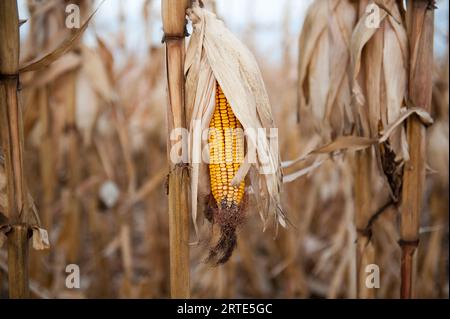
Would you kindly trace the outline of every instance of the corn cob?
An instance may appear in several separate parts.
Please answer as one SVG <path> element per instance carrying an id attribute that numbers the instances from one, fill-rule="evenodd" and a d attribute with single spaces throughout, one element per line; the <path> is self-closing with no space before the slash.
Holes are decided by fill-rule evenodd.
<path id="1" fill-rule="evenodd" d="M 218 83 L 216 84 L 216 104 L 213 117 L 210 123 L 209 148 L 210 146 L 210 162 L 209 169 L 210 173 L 211 191 L 218 207 L 225 208 L 230 208 L 233 206 L 239 206 L 243 198 L 245 185 L 244 180 L 237 186 L 232 186 L 231 182 L 244 158 L 244 141 L 241 124 L 232 111 L 231 107 Z"/>
<path id="2" fill-rule="evenodd" d="M 243 220 L 243 202 L 245 186 L 245 181 L 240 182 L 237 186 L 230 185 L 244 158 L 244 137 L 241 124 L 234 114 L 230 105 L 221 88 L 216 81 L 215 109 L 210 124 L 209 144 L 210 158 L 209 170 L 210 174 L 211 194 L 209 197 L 210 202 L 207 206 L 206 215 L 209 221 L 220 229 L 220 235 L 215 245 L 211 248 L 208 260 L 213 261 L 217 264 L 223 264 L 228 260 L 237 244 L 236 229 Z"/>

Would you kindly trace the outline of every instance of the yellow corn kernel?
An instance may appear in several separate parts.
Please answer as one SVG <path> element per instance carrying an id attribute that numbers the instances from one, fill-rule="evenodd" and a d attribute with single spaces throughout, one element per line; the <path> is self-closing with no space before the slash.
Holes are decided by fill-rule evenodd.
<path id="1" fill-rule="evenodd" d="M 216 202 L 219 207 L 229 207 L 240 204 L 244 195 L 245 185 L 244 180 L 237 186 L 231 186 L 231 181 L 238 170 L 244 158 L 244 138 L 241 124 L 235 116 L 227 99 L 218 83 L 216 81 L 216 104 L 213 116 L 210 123 L 209 145 L 210 155 L 210 162 L 209 166 L 211 190 L 213 196 Z"/>

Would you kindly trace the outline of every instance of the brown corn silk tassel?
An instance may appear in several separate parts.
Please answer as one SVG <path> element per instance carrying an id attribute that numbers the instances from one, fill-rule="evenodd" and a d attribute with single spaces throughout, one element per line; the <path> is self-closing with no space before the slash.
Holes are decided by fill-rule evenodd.
<path id="1" fill-rule="evenodd" d="M 236 229 L 243 219 L 243 203 L 245 187 L 245 181 L 241 181 L 236 187 L 231 184 L 232 180 L 244 159 L 244 136 L 241 124 L 234 114 L 230 105 L 217 81 L 216 83 L 215 108 L 210 124 L 209 144 L 210 158 L 209 171 L 210 175 L 211 193 L 206 215 L 211 223 L 218 226 L 220 231 L 220 236 L 215 246 L 210 249 L 208 261 L 218 264 L 225 263 L 230 257 L 237 243 L 236 233 Z"/>

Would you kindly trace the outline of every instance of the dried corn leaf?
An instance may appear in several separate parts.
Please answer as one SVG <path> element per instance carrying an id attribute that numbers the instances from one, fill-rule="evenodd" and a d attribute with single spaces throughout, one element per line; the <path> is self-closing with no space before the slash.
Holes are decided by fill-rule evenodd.
<path id="1" fill-rule="evenodd" d="M 385 129 L 380 132 L 381 136 L 378 141 L 382 143 L 388 140 L 388 138 L 392 135 L 393 131 L 397 128 L 402 124 L 404 124 L 407 118 L 414 114 L 418 116 L 421 121 L 427 126 L 431 125 L 434 122 L 430 114 L 420 107 L 412 107 L 407 109 L 403 108 L 392 122 L 392 123 L 385 128 Z"/>
<path id="2" fill-rule="evenodd" d="M 81 49 L 83 62 L 82 72 L 85 73 L 90 85 L 102 99 L 106 102 L 110 102 L 116 99 L 116 95 L 112 86 L 110 78 L 106 67 L 106 63 L 98 52 L 83 45 Z"/>
<path id="3" fill-rule="evenodd" d="M 413 115 L 417 115 L 425 125 L 430 125 L 434 122 L 429 113 L 422 109 L 423 108 L 413 107 L 408 109 L 403 108 L 397 116 L 384 130 L 380 131 L 380 138 L 375 138 L 361 137 L 352 135 L 340 136 L 329 143 L 315 148 L 306 152 L 300 156 L 293 160 L 283 162 L 282 165 L 285 168 L 290 167 L 299 162 L 309 159 L 311 155 L 326 154 L 331 154 L 338 151 L 357 151 L 365 149 L 373 145 L 385 143 L 395 132 L 398 128 L 405 124 L 407 118 Z"/>
<path id="4" fill-rule="evenodd" d="M 356 20 L 356 14 L 355 5 L 350 1 L 320 0 L 313 3 L 308 9 L 299 42 L 298 110 L 300 118 L 307 117 L 309 123 L 312 119 L 315 129 L 328 140 L 333 136 L 349 133 L 353 118 L 350 107 L 351 100 L 349 75 L 347 69 L 350 62 L 350 44 L 352 31 Z M 308 125 L 305 121 L 302 125 Z"/>
<path id="5" fill-rule="evenodd" d="M 41 87 L 49 83 L 50 83 L 63 74 L 67 72 L 75 69 L 81 65 L 81 56 L 71 52 L 66 54 L 57 60 L 46 69 L 38 73 L 34 76 L 26 78 L 22 82 L 23 88 L 32 87 Z"/>
<path id="6" fill-rule="evenodd" d="M 285 175 L 283 178 L 283 183 L 289 183 L 296 180 L 298 178 L 308 174 L 314 170 L 319 167 L 323 164 L 324 160 L 322 160 L 320 161 L 314 162 L 312 165 L 308 166 L 297 171 L 288 175 Z"/>
<path id="7" fill-rule="evenodd" d="M 369 23 L 371 11 L 367 9 L 361 16 L 354 30 L 351 43 L 351 64 L 352 92 L 354 96 L 353 110 L 356 120 L 357 134 L 365 137 L 376 138 L 381 136 L 383 130 L 397 119 L 403 107 L 406 95 L 408 74 L 408 41 L 405 27 L 402 23 L 400 3 L 393 0 L 381 0 L 377 2 L 379 10 L 379 28 Z M 377 162 L 379 169 L 390 187 L 392 198 L 397 199 L 401 181 L 402 163 L 409 158 L 404 126 L 399 129 L 389 134 L 389 139 L 379 146 L 376 150 Z M 369 3 L 365 1 L 360 3 L 362 10 Z"/>
<path id="8" fill-rule="evenodd" d="M 50 245 L 47 231 L 44 229 L 40 228 L 37 226 L 33 226 L 32 229 L 32 244 L 34 249 L 37 250 L 42 250 L 50 248 Z"/>
<path id="9" fill-rule="evenodd" d="M 329 52 L 328 30 L 327 25 L 329 10 L 329 2 L 325 0 L 320 0 L 313 3 L 309 8 L 305 18 L 299 42 L 299 53 L 298 76 L 299 85 L 298 90 L 298 105 L 300 114 L 303 109 L 307 108 L 316 123 L 316 127 L 320 128 L 320 124 L 324 118 L 325 114 L 325 108 L 327 95 L 330 84 L 329 79 L 329 60 L 328 56 Z"/>
<path id="10" fill-rule="evenodd" d="M 50 52 L 38 57 L 31 61 L 20 67 L 19 71 L 20 73 L 39 70 L 44 68 L 48 66 L 55 61 L 61 57 L 78 43 L 78 41 L 84 33 L 88 26 L 90 21 L 101 6 L 105 0 L 103 0 L 100 4 L 91 14 L 87 19 L 81 26 L 81 27 L 72 33 L 70 37 L 66 39 Z"/>
<path id="11" fill-rule="evenodd" d="M 348 134 L 354 121 L 353 115 L 350 108 L 351 104 L 350 79 L 348 70 L 350 63 L 350 45 L 353 29 L 356 23 L 357 16 L 355 4 L 350 1 L 342 1 L 336 0 L 330 2 L 329 10 L 331 11 L 329 15 L 328 25 L 330 46 L 329 56 L 330 84 L 325 108 L 326 110 L 325 118 L 331 127 L 333 135 L 337 135 Z"/>

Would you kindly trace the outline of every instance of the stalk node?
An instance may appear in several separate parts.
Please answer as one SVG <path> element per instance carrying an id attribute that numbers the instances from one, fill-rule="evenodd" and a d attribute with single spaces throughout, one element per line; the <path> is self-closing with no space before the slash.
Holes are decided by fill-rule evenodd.
<path id="1" fill-rule="evenodd" d="M 412 253 L 418 247 L 419 243 L 419 239 L 415 240 L 404 240 L 400 239 L 398 242 L 399 246 L 406 250 L 411 249 Z"/>
<path id="2" fill-rule="evenodd" d="M 13 81 L 18 80 L 19 76 L 19 73 L 9 74 L 4 74 L 0 73 L 0 81 L 6 81 L 10 80 Z"/>
<path id="3" fill-rule="evenodd" d="M 2 83 L 2 82 L 6 84 L 8 83 L 12 83 L 12 84 L 16 83 L 16 85 L 17 91 L 21 91 L 22 88 L 20 84 L 19 77 L 19 73 L 15 73 L 11 74 L 0 73 L 0 83 Z"/>
<path id="4" fill-rule="evenodd" d="M 169 41 L 176 41 L 184 39 L 185 35 L 176 35 L 164 34 L 161 40 L 162 45 L 163 44 Z"/>
<path id="5" fill-rule="evenodd" d="M 164 33 L 162 39 L 161 38 L 161 43 L 163 44 L 169 41 L 177 41 L 184 40 L 185 37 L 189 37 L 190 35 L 190 34 L 187 29 L 188 19 L 185 19 L 184 29 L 182 34 L 175 34 L 177 33 L 172 34 L 168 33 Z"/>
<path id="6" fill-rule="evenodd" d="M 367 227 L 363 229 L 359 228 L 356 229 L 357 233 L 362 237 L 366 237 L 369 243 L 370 240 L 371 242 L 372 234 L 373 234 L 372 231 L 371 227 Z M 358 238 L 356 241 L 357 242 Z"/>

